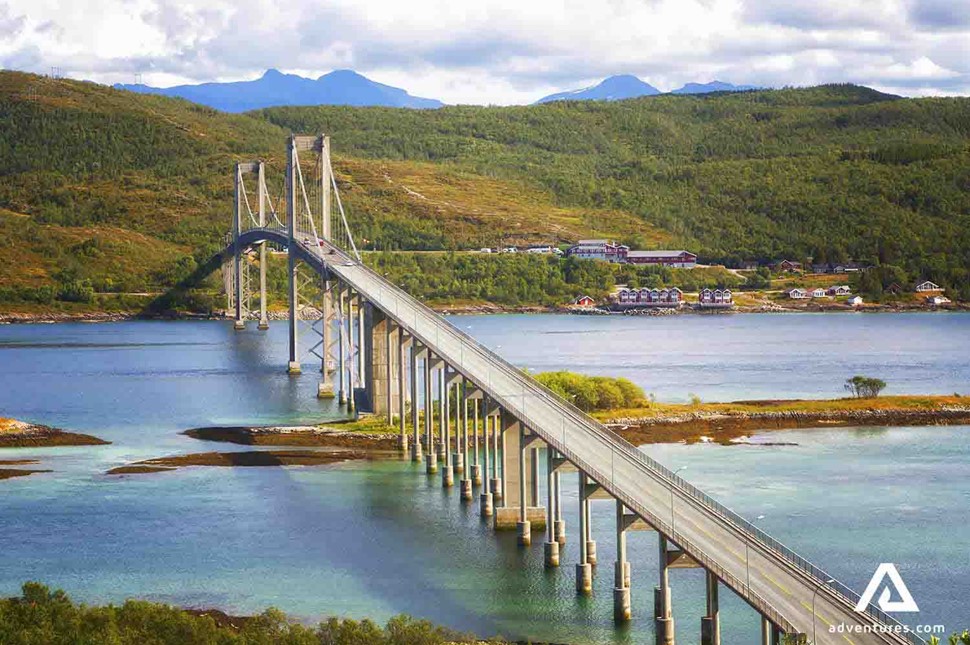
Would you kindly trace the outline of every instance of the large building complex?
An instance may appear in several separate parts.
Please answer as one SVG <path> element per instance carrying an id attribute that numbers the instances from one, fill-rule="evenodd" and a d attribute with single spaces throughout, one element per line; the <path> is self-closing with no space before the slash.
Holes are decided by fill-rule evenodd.
<path id="1" fill-rule="evenodd" d="M 567 255 L 584 259 L 593 259 L 616 263 L 625 263 L 663 266 L 675 268 L 694 268 L 697 264 L 697 255 L 684 250 L 632 250 L 627 246 L 603 239 L 581 240 L 567 250 Z"/>

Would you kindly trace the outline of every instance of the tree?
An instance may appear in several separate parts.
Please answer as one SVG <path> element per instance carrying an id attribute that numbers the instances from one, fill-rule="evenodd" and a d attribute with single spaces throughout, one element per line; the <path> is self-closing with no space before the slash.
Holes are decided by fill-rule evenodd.
<path id="1" fill-rule="evenodd" d="M 857 375 L 845 381 L 844 388 L 856 398 L 876 398 L 886 386 L 886 382 L 881 379 Z"/>

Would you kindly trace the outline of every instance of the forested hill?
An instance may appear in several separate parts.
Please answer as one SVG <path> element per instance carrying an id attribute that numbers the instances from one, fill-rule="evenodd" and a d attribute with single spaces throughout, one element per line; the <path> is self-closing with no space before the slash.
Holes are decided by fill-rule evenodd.
<path id="1" fill-rule="evenodd" d="M 672 236 L 676 244 L 696 249 L 705 261 L 737 262 L 744 259 L 813 258 L 818 262 L 854 259 L 905 265 L 908 269 L 941 272 L 970 265 L 970 99 L 902 99 L 857 86 L 824 86 L 813 88 L 692 96 L 659 96 L 616 102 L 558 102 L 539 106 L 499 108 L 453 107 L 422 113 L 377 109 L 275 108 L 255 114 L 290 129 L 339 133 L 339 149 L 353 156 L 423 161 L 453 166 L 491 177 L 524 179 L 553 193 L 558 204 L 629 212 Z"/>
<path id="2" fill-rule="evenodd" d="M 0 71 L 0 300 L 84 300 L 92 292 L 150 292 L 162 290 L 187 274 L 220 243 L 229 221 L 233 162 L 259 157 L 269 161 L 271 191 L 278 187 L 286 133 L 324 131 L 332 135 L 338 179 L 358 237 L 378 249 L 467 249 L 504 243 L 567 242 L 582 237 L 615 237 L 638 247 L 685 246 L 711 262 L 813 256 L 817 261 L 850 258 L 903 266 L 912 277 L 924 276 L 955 286 L 966 285 L 970 254 L 970 99 L 905 100 L 852 86 L 694 96 L 664 96 L 614 102 L 565 102 L 525 107 L 449 107 L 433 111 L 345 107 L 277 108 L 234 116 L 177 99 L 133 94 L 94 84 Z"/>

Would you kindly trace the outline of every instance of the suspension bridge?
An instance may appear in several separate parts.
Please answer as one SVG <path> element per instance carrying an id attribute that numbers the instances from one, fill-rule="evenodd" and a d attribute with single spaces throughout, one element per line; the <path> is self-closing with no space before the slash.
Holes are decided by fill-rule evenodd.
<path id="1" fill-rule="evenodd" d="M 352 413 L 364 410 L 384 416 L 399 432 L 399 447 L 431 477 L 439 473 L 444 487 L 454 486 L 457 477 L 462 503 L 478 502 L 479 511 L 498 530 L 515 530 L 523 549 L 542 536 L 545 567 L 561 567 L 560 548 L 567 538 L 561 498 L 561 475 L 574 472 L 579 481 L 579 561 L 574 565 L 577 594 L 590 594 L 598 555 L 590 521 L 590 504 L 601 499 L 615 505 L 614 616 L 618 622 L 651 612 L 659 645 L 675 643 L 670 578 L 681 568 L 703 568 L 706 579 L 706 613 L 697 621 L 701 645 L 720 645 L 719 592 L 724 588 L 736 594 L 761 615 L 760 626 L 752 626 L 752 641 L 770 645 L 788 642 L 833 644 L 920 643 L 925 642 L 872 603 L 857 612 L 858 594 L 680 477 L 464 333 L 368 267 L 361 260 L 335 181 L 327 135 L 294 135 L 288 138 L 283 190 L 275 202 L 268 192 L 263 161 L 236 164 L 232 228 L 221 256 L 228 300 L 236 329 L 244 329 L 248 319 L 267 329 L 267 253 L 286 251 L 288 262 L 289 339 L 288 372 L 297 375 L 303 368 L 299 340 L 302 324 L 309 324 L 312 354 L 320 370 L 319 397 L 334 397 Z M 631 596 L 626 540 L 631 531 L 651 531 L 657 534 L 659 561 L 653 600 L 640 611 Z"/>

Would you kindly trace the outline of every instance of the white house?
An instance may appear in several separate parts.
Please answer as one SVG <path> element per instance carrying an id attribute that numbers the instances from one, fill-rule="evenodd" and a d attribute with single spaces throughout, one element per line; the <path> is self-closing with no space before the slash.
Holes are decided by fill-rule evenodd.
<path id="1" fill-rule="evenodd" d="M 826 290 L 820 287 L 814 289 L 810 292 L 812 298 L 821 298 L 826 296 Z"/>
<path id="2" fill-rule="evenodd" d="M 857 295 L 849 298 L 846 302 L 853 307 L 857 307 L 863 305 L 863 298 Z"/>
<path id="3" fill-rule="evenodd" d="M 831 287 L 827 290 L 827 295 L 834 296 L 846 296 L 851 294 L 851 288 L 847 285 L 839 285 Z"/>
<path id="4" fill-rule="evenodd" d="M 942 291 L 942 288 L 938 285 L 930 281 L 925 281 L 916 286 L 915 291 L 919 293 L 938 291 Z"/>
<path id="5" fill-rule="evenodd" d="M 789 298 L 794 299 L 805 299 L 809 298 L 809 294 L 806 290 L 799 288 L 795 288 L 790 290 L 787 294 Z"/>

